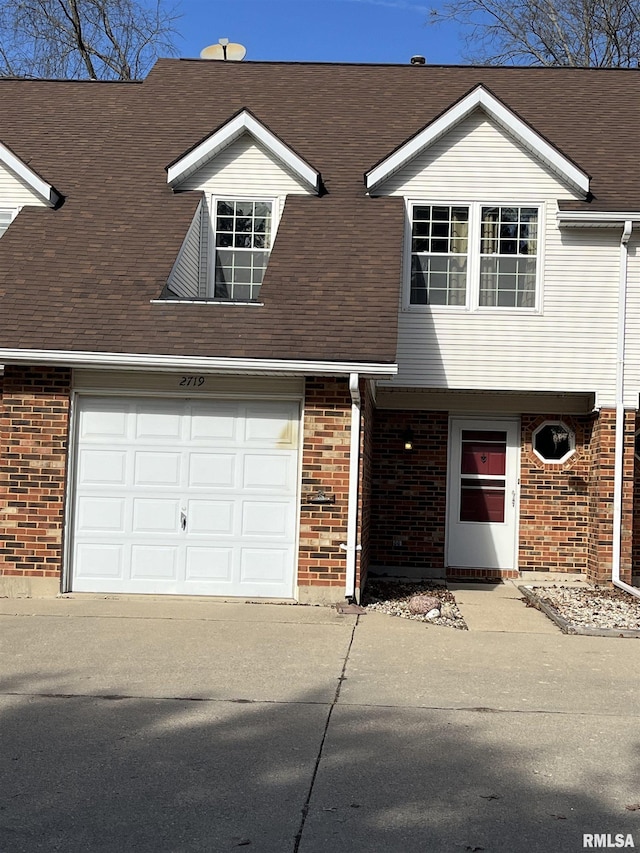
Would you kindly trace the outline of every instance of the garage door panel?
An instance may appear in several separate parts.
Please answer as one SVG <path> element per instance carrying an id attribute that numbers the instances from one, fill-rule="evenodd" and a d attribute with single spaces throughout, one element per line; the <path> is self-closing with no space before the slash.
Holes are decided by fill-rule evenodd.
<path id="1" fill-rule="evenodd" d="M 100 449 L 85 449 L 79 455 L 78 467 L 80 484 L 90 485 L 124 485 L 126 480 L 127 454 L 125 450 L 119 451 L 108 451 Z"/>
<path id="2" fill-rule="evenodd" d="M 237 459 L 234 454 L 222 454 L 190 453 L 188 483 L 189 487 L 212 488 L 235 488 L 236 466 Z"/>
<path id="3" fill-rule="evenodd" d="M 293 597 L 298 483 L 297 442 L 298 404 L 293 401 L 248 401 L 177 398 L 106 398 L 79 396 L 73 523 L 72 589 L 80 591 L 189 594 L 263 597 Z"/>
<path id="4" fill-rule="evenodd" d="M 78 531 L 85 533 L 100 531 L 109 531 L 121 533 L 125 533 L 125 501 L 121 498 L 91 497 L 87 496 L 81 498 L 78 503 L 78 519 L 77 523 Z"/>
<path id="5" fill-rule="evenodd" d="M 196 402 L 192 404 L 189 435 L 192 441 L 205 441 L 209 443 L 236 443 L 238 434 L 238 404 L 214 402 L 206 404 Z"/>
<path id="6" fill-rule="evenodd" d="M 140 451 L 135 453 L 134 470 L 134 485 L 139 486 L 170 486 L 179 487 L 181 480 L 181 453 Z"/>
<path id="7" fill-rule="evenodd" d="M 242 488 L 273 492 L 284 490 L 291 491 L 295 488 L 294 457 L 287 454 L 282 453 L 278 454 L 248 454 L 244 456 Z"/>
<path id="8" fill-rule="evenodd" d="M 232 536 L 234 531 L 234 511 L 236 505 L 234 501 L 190 500 L 188 504 L 188 533 L 196 535 L 209 535 L 218 536 L 223 535 Z"/>
<path id="9" fill-rule="evenodd" d="M 179 500 L 144 498 L 136 498 L 133 502 L 132 532 L 137 533 L 178 533 L 180 529 L 179 523 L 180 515 Z"/>
<path id="10" fill-rule="evenodd" d="M 84 578 L 92 580 L 122 581 L 124 574 L 123 570 L 124 562 L 124 545 L 110 544 L 104 542 L 93 544 L 79 544 L 75 551 L 75 573 L 77 578 Z"/>
<path id="11" fill-rule="evenodd" d="M 181 439 L 182 429 L 182 420 L 180 408 L 174 401 L 156 404 L 146 409 L 138 408 L 136 420 L 136 438 L 140 440 L 164 440 L 171 439 L 175 441 Z"/>
<path id="12" fill-rule="evenodd" d="M 267 407 L 259 407 L 248 403 L 246 410 L 244 438 L 248 445 L 258 445 L 265 448 L 274 447 L 292 447 L 295 439 L 295 423 L 290 416 L 290 407 L 286 404 L 272 404 Z"/>
<path id="13" fill-rule="evenodd" d="M 264 538 L 283 537 L 289 534 L 290 515 L 288 503 L 264 502 L 244 501 L 243 506 L 241 531 L 243 536 Z"/>
<path id="14" fill-rule="evenodd" d="M 134 545 L 131 549 L 131 580 L 141 580 L 145 579 L 166 581 L 177 579 L 178 557 L 178 548 L 170 545 Z"/>
<path id="15" fill-rule="evenodd" d="M 263 584 L 280 584 L 285 581 L 287 574 L 287 549 L 251 548 L 244 547 L 241 552 L 240 569 L 240 579 L 242 583 Z"/>
<path id="16" fill-rule="evenodd" d="M 233 562 L 234 552 L 232 548 L 194 547 L 187 547 L 186 552 L 186 566 L 185 581 L 214 581 L 220 583 L 230 584 L 233 579 Z"/>
<path id="17" fill-rule="evenodd" d="M 114 440 L 127 438 L 128 408 L 123 408 L 122 401 L 102 400 L 94 404 L 92 409 L 83 412 L 80 431 L 80 437 L 86 440 L 108 438 Z"/>

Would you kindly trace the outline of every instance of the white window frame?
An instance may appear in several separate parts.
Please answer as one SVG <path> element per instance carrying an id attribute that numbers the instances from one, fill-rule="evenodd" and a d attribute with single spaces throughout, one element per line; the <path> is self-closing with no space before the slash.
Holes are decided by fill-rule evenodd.
<path id="1" fill-rule="evenodd" d="M 405 224 L 403 310 L 412 313 L 458 313 L 462 312 L 512 314 L 520 316 L 541 313 L 542 299 L 542 272 L 544 253 L 544 234 L 546 219 L 546 206 L 544 202 L 537 202 L 485 199 L 481 201 L 423 198 L 405 198 L 406 211 Z M 480 294 L 481 226 L 482 208 L 495 207 L 535 208 L 538 212 L 538 223 L 535 294 L 534 306 L 528 307 L 504 306 L 480 306 Z M 464 305 L 444 305 L 440 304 L 424 305 L 411 303 L 411 271 L 413 206 L 438 206 L 467 207 L 469 211 L 468 230 L 467 275 L 466 300 Z M 516 255 L 512 257 L 524 257 Z"/>
<path id="2" fill-rule="evenodd" d="M 8 212 L 10 215 L 10 219 L 6 229 L 0 231 L 0 239 L 14 220 L 20 211 L 22 207 L 6 206 L 0 204 L 0 211 L 4 212 Z"/>
<path id="3" fill-rule="evenodd" d="M 546 465 L 561 465 L 568 461 L 576 452 L 576 434 L 574 429 L 561 419 L 546 420 L 533 430 L 531 441 L 531 449 L 535 456 Z M 568 436 L 568 444 L 569 448 L 565 454 L 560 458 L 556 459 L 549 459 L 545 457 L 536 449 L 535 444 L 537 436 L 545 427 L 561 426 L 566 432 Z"/>
<path id="4" fill-rule="evenodd" d="M 227 193 L 216 193 L 208 196 L 208 212 L 209 222 L 207 232 L 207 265 L 204 286 L 204 296 L 208 302 L 237 305 L 241 304 L 256 305 L 256 300 L 245 301 L 241 300 L 232 300 L 217 298 L 212 295 L 215 291 L 215 269 L 216 247 L 215 242 L 217 201 L 251 202 L 271 203 L 271 244 L 269 250 L 269 257 L 273 249 L 280 218 L 283 199 L 278 196 L 268 196 Z"/>

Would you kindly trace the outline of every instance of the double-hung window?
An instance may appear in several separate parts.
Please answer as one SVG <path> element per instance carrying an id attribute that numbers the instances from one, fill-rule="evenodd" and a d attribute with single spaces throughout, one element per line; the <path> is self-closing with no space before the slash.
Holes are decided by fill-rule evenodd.
<path id="1" fill-rule="evenodd" d="M 213 250 L 215 255 L 210 286 L 214 299 L 248 302 L 257 300 L 267 265 L 272 243 L 274 205 L 272 200 L 252 199 L 224 199 L 218 198 L 213 200 Z"/>
<path id="2" fill-rule="evenodd" d="M 409 306 L 424 305 L 462 307 L 470 309 L 495 308 L 535 309 L 539 259 L 539 228 L 540 210 L 539 206 L 493 205 L 475 203 L 466 205 L 411 203 L 409 207 L 411 226 L 411 254 Z"/>
<path id="3" fill-rule="evenodd" d="M 0 237 L 2 236 L 9 226 L 19 211 L 15 208 L 0 208 Z"/>

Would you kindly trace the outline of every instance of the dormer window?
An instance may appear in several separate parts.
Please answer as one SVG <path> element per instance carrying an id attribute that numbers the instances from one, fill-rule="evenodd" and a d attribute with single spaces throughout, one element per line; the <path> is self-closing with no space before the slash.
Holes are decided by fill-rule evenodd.
<path id="1" fill-rule="evenodd" d="M 3 235 L 17 214 L 19 209 L 13 208 L 0 208 L 0 238 Z"/>
<path id="2" fill-rule="evenodd" d="M 214 233 L 215 260 L 211 286 L 213 299 L 248 302 L 257 300 L 267 265 L 272 242 L 273 220 L 273 201 L 260 199 L 215 199 L 213 207 L 215 212 Z"/>

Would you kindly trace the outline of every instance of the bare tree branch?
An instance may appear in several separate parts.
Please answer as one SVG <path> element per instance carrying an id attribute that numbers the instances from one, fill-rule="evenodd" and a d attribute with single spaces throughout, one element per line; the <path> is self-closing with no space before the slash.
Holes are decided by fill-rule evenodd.
<path id="1" fill-rule="evenodd" d="M 640 0 L 446 0 L 441 10 L 432 10 L 429 22 L 435 24 L 444 20 L 452 20 L 463 26 L 466 49 L 465 59 L 483 64 L 513 63 L 552 66 L 611 67 L 637 67 L 640 63 Z"/>
<path id="2" fill-rule="evenodd" d="M 166 6 L 164 0 L 0 0 L 0 76 L 76 78 L 115 80 L 137 79 L 145 75 L 152 63 L 161 55 L 175 55 L 176 23 L 179 17 L 177 10 Z"/>

